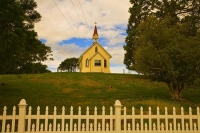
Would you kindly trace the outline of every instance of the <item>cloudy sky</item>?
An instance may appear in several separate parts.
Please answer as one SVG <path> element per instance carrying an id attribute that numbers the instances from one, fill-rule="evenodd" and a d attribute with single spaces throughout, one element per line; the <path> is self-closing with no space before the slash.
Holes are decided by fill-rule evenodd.
<path id="1" fill-rule="evenodd" d="M 125 44 L 126 30 L 127 25 L 129 16 L 128 10 L 131 5 L 128 0 L 36 0 L 38 7 L 36 10 L 40 13 L 42 17 L 41 21 L 35 24 L 35 29 L 38 33 L 39 39 L 43 41 L 47 45 L 51 47 L 53 54 L 54 61 L 47 61 L 43 63 L 49 66 L 47 68 L 54 72 L 57 71 L 57 68 L 62 61 L 67 58 L 75 57 L 79 58 L 80 55 L 90 46 L 91 46 L 93 41 L 92 38 L 94 27 L 94 23 L 97 22 L 97 26 L 99 37 L 99 43 L 112 55 L 110 68 L 112 73 L 123 73 L 125 66 L 123 63 L 124 54 L 123 45 Z M 125 72 L 129 72 L 126 69 Z"/>

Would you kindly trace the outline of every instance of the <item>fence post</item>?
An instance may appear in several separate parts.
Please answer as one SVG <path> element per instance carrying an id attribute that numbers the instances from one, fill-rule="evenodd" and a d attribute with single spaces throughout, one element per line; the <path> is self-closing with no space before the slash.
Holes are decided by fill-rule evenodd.
<path id="1" fill-rule="evenodd" d="M 116 133 L 120 133 L 121 129 L 121 108 L 122 106 L 120 101 L 118 100 L 116 100 L 115 103 L 114 108 L 115 106 L 115 131 Z"/>
<path id="2" fill-rule="evenodd" d="M 18 133 L 24 133 L 25 129 L 25 121 L 26 109 L 27 105 L 25 99 L 22 99 L 18 105 L 19 107 L 19 112 L 18 127 Z"/>

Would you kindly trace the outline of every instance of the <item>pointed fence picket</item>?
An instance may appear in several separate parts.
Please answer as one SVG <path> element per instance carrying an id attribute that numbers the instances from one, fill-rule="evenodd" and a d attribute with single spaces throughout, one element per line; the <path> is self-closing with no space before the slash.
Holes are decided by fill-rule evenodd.
<path id="1" fill-rule="evenodd" d="M 89 107 L 86 107 L 86 111 L 85 115 L 81 114 L 81 107 L 78 107 L 78 113 L 74 115 L 74 111 L 72 105 L 70 108 L 70 113 L 66 115 L 66 111 L 65 107 L 62 107 L 62 113 L 57 113 L 57 107 L 54 107 L 53 114 L 49 114 L 49 110 L 48 105 L 45 110 L 45 114 L 40 114 L 40 108 L 38 105 L 36 115 L 32 113 L 32 109 L 31 105 L 28 109 L 28 113 L 26 113 L 26 109 L 27 105 L 25 100 L 23 98 L 19 104 L 19 114 L 16 114 L 16 106 L 13 107 L 12 115 L 7 115 L 7 109 L 6 105 L 3 109 L 3 115 L 0 115 L 0 133 L 67 133 L 129 133 L 200 133 L 200 116 L 199 107 L 197 107 L 197 112 L 192 114 L 192 108 L 189 108 L 189 113 L 185 115 L 183 107 L 180 114 L 176 114 L 176 109 L 177 108 L 173 107 L 173 113 L 168 115 L 168 111 L 166 107 L 165 108 L 164 114 L 160 114 L 160 110 L 158 106 L 154 115 L 150 106 L 148 111 L 143 111 L 142 106 L 140 109 L 140 113 L 138 114 L 135 113 L 135 109 L 133 106 L 131 114 L 127 114 L 127 108 L 122 106 L 119 100 L 116 100 L 113 112 L 113 107 L 110 107 L 110 113 L 106 115 L 106 110 L 104 106 L 102 107 L 102 111 L 99 115 L 95 106 L 94 110 L 94 114 L 90 114 Z"/>

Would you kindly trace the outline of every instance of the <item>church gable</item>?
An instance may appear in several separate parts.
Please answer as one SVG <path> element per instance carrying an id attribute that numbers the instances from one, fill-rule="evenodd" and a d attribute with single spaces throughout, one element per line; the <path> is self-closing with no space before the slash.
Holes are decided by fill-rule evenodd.
<path id="1" fill-rule="evenodd" d="M 86 56 L 84 55 L 91 54 L 89 55 L 94 54 L 98 52 L 101 53 L 105 55 L 106 53 L 107 57 L 108 55 L 110 59 L 112 57 L 101 45 L 97 43 L 93 43 L 93 45 L 88 48 L 81 56 Z"/>
<path id="2" fill-rule="evenodd" d="M 103 55 L 98 52 L 94 54 L 89 60 L 91 60 L 96 57 L 99 58 L 107 59 L 103 56 Z"/>

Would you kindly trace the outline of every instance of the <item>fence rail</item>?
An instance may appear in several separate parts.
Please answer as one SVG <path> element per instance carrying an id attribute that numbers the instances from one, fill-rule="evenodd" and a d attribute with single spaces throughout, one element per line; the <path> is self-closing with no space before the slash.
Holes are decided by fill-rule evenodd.
<path id="1" fill-rule="evenodd" d="M 5 106 L 3 110 L 3 115 L 0 115 L 0 133 L 63 133 L 67 132 L 72 133 L 200 133 L 200 120 L 199 107 L 197 107 L 197 112 L 193 114 L 191 107 L 188 114 L 184 114 L 184 110 L 185 109 L 181 108 L 181 114 L 176 114 L 175 108 L 173 108 L 173 114 L 168 114 L 167 107 L 164 114 L 160 114 L 159 106 L 157 109 L 157 113 L 153 114 L 150 106 L 148 112 L 144 112 L 142 106 L 140 109 L 140 114 L 135 114 L 135 109 L 133 106 L 131 115 L 127 114 L 126 106 L 122 108 L 122 106 L 119 100 L 115 101 L 114 107 L 110 107 L 110 113 L 108 114 L 105 113 L 105 107 L 102 107 L 102 113 L 100 114 L 97 113 L 97 107 L 94 108 L 94 114 L 91 115 L 89 111 L 89 107 L 86 108 L 86 114 L 81 114 L 81 107 L 78 108 L 78 114 L 74 114 L 72 106 L 70 109 L 70 114 L 66 114 L 64 106 L 62 109 L 62 113 L 59 115 L 55 106 L 53 114 L 49 114 L 49 109 L 50 108 L 46 107 L 45 114 L 40 114 L 40 107 L 37 107 L 37 113 L 32 115 L 32 108 L 30 107 L 28 108 L 28 112 L 26 112 L 27 105 L 25 100 L 22 99 L 19 104 L 19 114 L 16 114 L 16 108 L 14 105 L 12 115 L 7 115 L 7 107 Z"/>

